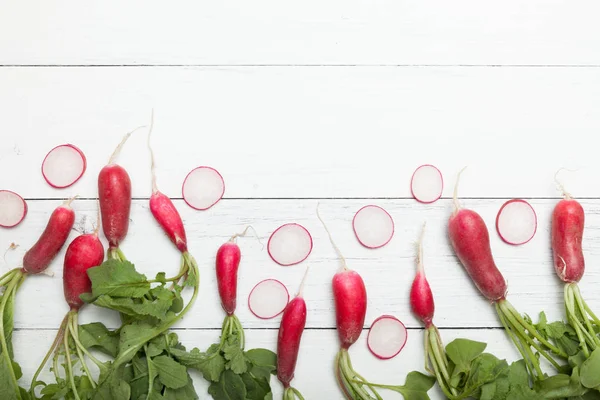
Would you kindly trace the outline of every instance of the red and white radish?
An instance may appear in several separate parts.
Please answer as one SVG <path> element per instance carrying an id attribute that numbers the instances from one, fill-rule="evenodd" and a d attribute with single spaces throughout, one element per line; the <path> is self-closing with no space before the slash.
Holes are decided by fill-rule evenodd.
<path id="1" fill-rule="evenodd" d="M 223 197 L 225 190 L 225 184 L 222 176 L 216 169 L 206 166 L 200 166 L 189 172 L 184 181 L 182 187 L 182 193 L 184 201 L 191 207 L 197 210 L 207 210 L 216 204 Z"/>
<path id="2" fill-rule="evenodd" d="M 442 195 L 443 189 L 443 178 L 439 169 L 432 165 L 426 164 L 417 168 L 413 174 L 411 180 L 411 193 L 416 200 L 422 203 L 432 203 L 439 199 Z"/>
<path id="3" fill-rule="evenodd" d="M 289 292 L 283 283 L 275 279 L 265 279 L 254 286 L 248 298 L 248 305 L 251 312 L 257 317 L 261 319 L 271 319 L 281 314 L 289 303 Z"/>
<path id="4" fill-rule="evenodd" d="M 410 297 L 410 302 L 413 313 L 419 318 L 426 328 L 431 327 L 435 309 L 435 304 L 431 288 L 425 274 L 423 263 L 423 242 L 425 230 L 425 226 L 424 224 L 418 246 L 417 272 L 411 286 Z"/>
<path id="5" fill-rule="evenodd" d="M 42 164 L 42 175 L 48 184 L 55 188 L 65 188 L 71 186 L 81 178 L 86 170 L 87 164 L 85 154 L 78 148 L 71 144 L 64 144 L 53 148 L 46 156 Z"/>
<path id="6" fill-rule="evenodd" d="M 27 204 L 21 196 L 14 192 L 7 190 L 0 190 L 0 227 L 11 228 L 16 226 L 21 223 L 27 214 L 28 209 Z"/>
<path id="7" fill-rule="evenodd" d="M 305 260 L 311 253 L 313 245 L 312 237 L 306 228 L 296 223 L 289 223 L 281 226 L 274 231 L 270 237 L 267 245 L 267 249 L 270 256 L 277 264 L 284 266 L 289 266 L 297 264 Z"/>
<path id="8" fill-rule="evenodd" d="M 358 210 L 353 219 L 353 230 L 359 242 L 367 248 L 374 249 L 382 247 L 388 243 L 392 239 L 394 232 L 394 223 L 392 218 L 389 213 L 379 206 L 373 205 L 367 205 Z"/>
<path id="9" fill-rule="evenodd" d="M 367 339 L 368 347 L 372 354 L 378 358 L 384 360 L 391 359 L 398 355 L 405 345 L 408 337 L 407 329 L 401 321 L 395 317 L 390 315 L 382 315 L 375 320 L 371 325 Z"/>
<path id="10" fill-rule="evenodd" d="M 237 280 L 238 270 L 241 258 L 241 252 L 239 246 L 232 240 L 222 244 L 218 250 L 216 258 L 216 270 L 218 290 L 222 306 L 225 312 L 229 315 L 233 315 L 236 309 L 237 289 Z"/>
<path id="11" fill-rule="evenodd" d="M 91 282 L 87 274 L 87 269 L 101 265 L 104 258 L 104 247 L 98 237 L 96 232 L 91 234 L 83 234 L 74 239 L 68 247 L 65 256 L 63 271 L 63 286 L 65 299 L 72 310 L 78 310 L 84 303 L 80 297 L 82 294 L 91 292 Z"/>
<path id="12" fill-rule="evenodd" d="M 537 228 L 537 217 L 534 209 L 527 201 L 520 199 L 513 199 L 504 203 L 497 214 L 496 223 L 496 228 L 498 233 L 502 240 L 511 245 L 520 245 L 529 242 L 535 235 Z"/>

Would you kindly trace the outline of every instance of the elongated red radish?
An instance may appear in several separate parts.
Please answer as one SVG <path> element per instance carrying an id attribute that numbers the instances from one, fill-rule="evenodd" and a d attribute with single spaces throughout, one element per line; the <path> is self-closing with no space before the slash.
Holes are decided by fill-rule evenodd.
<path id="1" fill-rule="evenodd" d="M 407 329 L 401 321 L 395 317 L 390 315 L 382 315 L 373 322 L 370 328 L 367 339 L 368 347 L 372 354 L 378 358 L 384 360 L 391 359 L 398 355 L 405 345 L 408 337 Z"/>
<path id="2" fill-rule="evenodd" d="M 520 245 L 529 242 L 535 235 L 537 228 L 537 217 L 534 209 L 527 201 L 520 199 L 513 199 L 504 203 L 497 214 L 496 223 L 496 228 L 499 235 L 504 242 L 513 245 Z"/>
<path id="3" fill-rule="evenodd" d="M 241 258 L 241 252 L 239 247 L 234 241 L 230 240 L 222 245 L 218 248 L 216 259 L 216 274 L 219 294 L 224 311 L 229 315 L 233 315 L 236 309 L 237 289 L 237 278 L 238 270 Z"/>
<path id="4" fill-rule="evenodd" d="M 306 321 L 307 310 L 305 301 L 303 297 L 303 288 L 308 271 L 308 267 L 297 294 L 289 303 L 285 309 L 282 317 L 278 334 L 277 351 L 277 376 L 287 391 L 294 376 L 302 335 L 305 327 Z"/>
<path id="5" fill-rule="evenodd" d="M 359 242 L 367 248 L 374 249 L 382 247 L 388 243 L 392 239 L 394 232 L 394 223 L 392 218 L 389 213 L 379 206 L 373 205 L 367 205 L 358 210 L 353 219 L 353 226 L 354 232 Z"/>
<path id="6" fill-rule="evenodd" d="M 27 214 L 28 209 L 27 204 L 21 196 L 14 192 L 7 190 L 0 190 L 0 227 L 11 228 L 16 226 L 21 223 Z"/>
<path id="7" fill-rule="evenodd" d="M 441 173 L 438 168 L 428 163 L 417 168 L 413 174 L 411 180 L 411 193 L 416 200 L 422 203 L 432 203 L 439 199 L 442 195 L 443 189 L 443 178 Z"/>
<path id="8" fill-rule="evenodd" d="M 434 300 L 431 288 L 424 272 L 423 259 L 423 242 L 425 230 L 425 226 L 424 224 L 418 246 L 417 268 L 417 272 L 411 286 L 410 297 L 410 302 L 413 313 L 420 319 L 426 328 L 429 328 L 432 324 L 435 308 Z"/>
<path id="9" fill-rule="evenodd" d="M 297 264 L 305 260 L 311 253 L 313 245 L 312 237 L 306 228 L 296 223 L 289 223 L 281 226 L 272 233 L 267 244 L 267 249 L 270 256 L 277 264 L 284 266 L 289 266 Z"/>
<path id="10" fill-rule="evenodd" d="M 207 210 L 216 204 L 223 197 L 225 190 L 225 184 L 223 178 L 219 172 L 213 168 L 206 166 L 200 166 L 189 172 L 184 181 L 182 187 L 182 195 L 186 203 L 191 207 L 197 210 Z"/>
<path id="11" fill-rule="evenodd" d="M 81 294 L 91 292 L 91 282 L 87 274 L 89 268 L 98 266 L 103 263 L 104 255 L 104 248 L 96 233 L 80 235 L 71 242 L 66 251 L 63 270 L 63 286 L 65 299 L 72 310 L 78 310 L 84 303 L 80 298 Z"/>
<path id="12" fill-rule="evenodd" d="M 46 156 L 42 164 L 42 173 L 44 178 L 48 184 L 55 188 L 65 188 L 71 186 L 80 179 L 86 170 L 87 164 L 85 154 L 78 148 L 71 144 L 63 144 L 52 149 Z"/>
<path id="13" fill-rule="evenodd" d="M 39 239 L 25 254 L 23 260 L 23 271 L 30 274 L 37 274 L 43 272 L 61 249 L 66 241 L 74 223 L 75 218 L 75 214 L 70 205 L 73 199 L 72 198 L 54 210 L 50 217 L 46 227 Z"/>
<path id="14" fill-rule="evenodd" d="M 275 279 L 266 279 L 256 284 L 250 293 L 248 300 L 248 305 L 251 312 L 257 317 L 261 319 L 271 319 L 281 314 L 286 307 L 289 301 L 289 293 L 284 284 Z"/>

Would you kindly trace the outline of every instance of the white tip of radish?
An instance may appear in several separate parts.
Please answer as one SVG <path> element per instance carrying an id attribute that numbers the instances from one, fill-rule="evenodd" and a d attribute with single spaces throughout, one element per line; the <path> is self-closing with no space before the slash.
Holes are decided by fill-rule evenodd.
<path id="1" fill-rule="evenodd" d="M 308 230 L 301 225 L 293 223 L 283 225 L 275 230 L 270 237 L 267 245 L 267 249 L 270 256 L 277 264 L 284 266 L 288 266 L 297 264 L 303 261 L 308 257 L 312 250 L 313 244 L 312 238 Z"/>
<path id="2" fill-rule="evenodd" d="M 520 199 L 514 199 L 508 201 L 502 205 L 497 215 L 496 222 L 496 228 L 498 233 L 502 240 L 511 245 L 520 245 L 529 242 L 535 234 L 537 229 L 537 216 L 532 206 L 527 201 Z"/>
<path id="3" fill-rule="evenodd" d="M 418 202 L 425 203 L 432 203 L 439 199 L 442 195 L 443 189 L 443 178 L 439 169 L 432 165 L 427 164 L 419 167 L 415 170 L 411 179 L 411 192 L 413 196 Z"/>
<path id="4" fill-rule="evenodd" d="M 283 312 L 289 301 L 289 293 L 286 287 L 280 281 L 273 279 L 267 279 L 258 283 L 252 290 L 248 299 L 248 305 L 251 312 L 257 317 L 263 319 L 270 319 L 279 315 Z"/>
<path id="5" fill-rule="evenodd" d="M 65 188 L 70 186 L 79 180 L 86 170 L 87 165 L 86 158 L 82 151 L 75 146 L 70 144 L 64 144 L 53 148 L 46 156 L 42 164 L 42 173 L 44 178 L 48 184 L 55 188 Z"/>
<path id="6" fill-rule="evenodd" d="M 27 213 L 28 209 L 26 202 L 20 195 L 8 190 L 0 190 L 0 227 L 9 228 L 16 226 L 24 219 Z"/>
<path id="7" fill-rule="evenodd" d="M 378 358 L 384 360 L 390 359 L 398 355 L 405 345 L 407 340 L 407 330 L 402 322 L 393 316 L 389 315 L 383 315 L 376 319 L 371 326 L 369 332 L 367 339 L 368 349 Z"/>
<path id="8" fill-rule="evenodd" d="M 214 205 L 223 197 L 225 189 L 225 183 L 220 173 L 211 167 L 201 166 L 192 170 L 185 178 L 182 188 L 182 194 L 185 201 L 190 207 L 199 210 L 204 210 L 208 209 Z"/>
<path id="9" fill-rule="evenodd" d="M 389 213 L 379 206 L 372 205 L 368 205 L 361 208 L 355 215 L 353 221 L 353 228 L 358 241 L 364 246 L 371 249 L 379 248 L 384 246 L 392 239 L 394 232 L 394 223 L 392 218 Z"/>

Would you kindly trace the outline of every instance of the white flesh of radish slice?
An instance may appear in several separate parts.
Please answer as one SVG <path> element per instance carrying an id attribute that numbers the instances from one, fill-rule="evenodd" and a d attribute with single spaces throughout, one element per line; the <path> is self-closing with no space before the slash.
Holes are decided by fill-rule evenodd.
<path id="1" fill-rule="evenodd" d="M 5 190 L 0 190 L 0 227 L 9 228 L 16 226 L 25 218 L 28 208 L 24 199 L 19 195 L 11 191 Z"/>
<path id="2" fill-rule="evenodd" d="M 285 266 L 295 265 L 303 261 L 308 257 L 312 250 L 313 244 L 312 238 L 308 230 L 301 225 L 293 223 L 283 225 L 275 230 L 269 239 L 267 246 L 268 253 L 273 260 L 280 265 Z"/>
<path id="3" fill-rule="evenodd" d="M 431 203 L 436 201 L 442 196 L 443 186 L 443 178 L 441 172 L 435 166 L 426 164 L 419 167 L 415 170 L 411 179 L 411 193 L 416 200 L 422 203 Z"/>
<path id="4" fill-rule="evenodd" d="M 368 205 L 361 208 L 355 215 L 353 221 L 353 228 L 358 241 L 364 246 L 372 249 L 379 248 L 385 245 L 392 239 L 394 232 L 394 223 L 392 217 L 381 207 L 373 205 Z"/>
<path id="5" fill-rule="evenodd" d="M 383 360 L 390 359 L 398 355 L 405 345 L 407 340 L 407 330 L 402 322 L 390 315 L 383 315 L 375 320 L 371 326 L 369 332 L 367 339 L 368 348 L 376 357 Z"/>
<path id="6" fill-rule="evenodd" d="M 65 188 L 70 186 L 79 180 L 86 170 L 87 165 L 86 158 L 82 151 L 75 146 L 70 144 L 64 144 L 53 148 L 46 156 L 42 164 L 42 173 L 44 178 L 48 184 L 55 188 Z"/>
<path id="7" fill-rule="evenodd" d="M 248 299 L 248 305 L 251 312 L 257 317 L 263 319 L 268 319 L 276 317 L 283 312 L 289 301 L 289 293 L 286 287 L 280 281 L 273 279 L 267 279 L 258 283 L 252 290 Z"/>
<path id="8" fill-rule="evenodd" d="M 512 199 L 503 204 L 498 213 L 496 220 L 496 228 L 498 233 L 502 240 L 509 244 L 516 245 L 524 244 L 530 241 L 536 233 L 537 227 L 537 216 L 532 206 L 527 201 L 520 199 Z"/>
<path id="9" fill-rule="evenodd" d="M 223 196 L 225 189 L 224 181 L 220 173 L 211 167 L 202 166 L 194 169 L 185 178 L 182 188 L 182 194 L 185 201 L 190 207 L 199 210 L 204 210 L 208 209 L 217 203 Z"/>

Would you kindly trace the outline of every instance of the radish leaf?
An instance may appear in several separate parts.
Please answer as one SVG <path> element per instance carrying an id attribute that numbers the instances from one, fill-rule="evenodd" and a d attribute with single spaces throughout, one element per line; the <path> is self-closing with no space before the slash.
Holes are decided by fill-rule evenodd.
<path id="1" fill-rule="evenodd" d="M 188 382 L 188 376 L 186 367 L 177 362 L 170 357 L 165 355 L 152 358 L 152 363 L 156 368 L 160 382 L 165 386 L 172 389 L 178 389 L 184 387 Z"/>
<path id="2" fill-rule="evenodd" d="M 595 388 L 600 387 L 600 348 L 593 351 L 589 358 L 582 364 L 581 369 L 581 384 L 587 388 Z"/>
<path id="3" fill-rule="evenodd" d="M 148 294 L 150 288 L 150 284 L 144 275 L 137 272 L 133 264 L 127 261 L 120 261 L 112 259 L 104 262 L 101 266 L 91 268 L 87 270 L 88 275 L 92 283 L 92 295 L 95 298 L 101 295 L 107 295 L 115 297 L 125 297 L 140 298 Z"/>
<path id="4" fill-rule="evenodd" d="M 247 393 L 245 384 L 241 377 L 230 370 L 226 370 L 221 376 L 218 382 L 213 382 L 209 387 L 208 391 L 214 400 L 246 400 Z"/>

